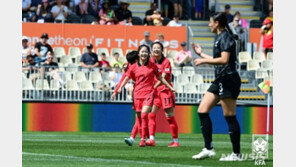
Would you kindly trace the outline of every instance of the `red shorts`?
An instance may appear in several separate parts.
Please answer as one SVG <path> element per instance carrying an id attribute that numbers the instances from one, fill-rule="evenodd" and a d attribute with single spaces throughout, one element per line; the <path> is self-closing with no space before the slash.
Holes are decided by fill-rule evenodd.
<path id="1" fill-rule="evenodd" d="M 154 103 L 153 101 L 154 105 L 155 105 L 160 108 L 166 109 L 170 108 L 175 107 L 175 94 L 169 90 L 163 90 L 165 91 L 158 92 L 156 96 L 154 98 Z"/>
<path id="2" fill-rule="evenodd" d="M 147 98 L 144 98 L 134 99 L 133 104 L 133 108 L 134 108 L 136 112 L 141 112 L 143 107 L 144 106 L 148 106 L 152 107 L 153 103 L 154 95 L 153 93 L 150 93 L 148 97 L 147 95 Z"/>

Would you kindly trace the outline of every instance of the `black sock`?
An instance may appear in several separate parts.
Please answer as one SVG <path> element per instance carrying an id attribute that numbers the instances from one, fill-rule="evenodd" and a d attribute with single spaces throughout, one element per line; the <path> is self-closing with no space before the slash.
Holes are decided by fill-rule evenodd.
<path id="1" fill-rule="evenodd" d="M 233 148 L 233 152 L 237 154 L 241 153 L 240 152 L 240 127 L 238 122 L 236 118 L 236 115 L 232 116 L 225 116 L 225 118 L 228 124 L 229 129 L 229 133 L 231 141 Z"/>
<path id="2" fill-rule="evenodd" d="M 199 115 L 201 127 L 202 132 L 204 139 L 205 144 L 205 148 L 209 149 L 209 150 L 213 148 L 212 143 L 212 124 L 211 120 L 209 116 L 209 113 L 198 113 Z"/>

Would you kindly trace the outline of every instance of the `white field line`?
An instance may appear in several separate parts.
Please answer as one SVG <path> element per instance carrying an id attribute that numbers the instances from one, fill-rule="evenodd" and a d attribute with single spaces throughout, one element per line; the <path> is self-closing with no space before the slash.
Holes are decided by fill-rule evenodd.
<path id="1" fill-rule="evenodd" d="M 40 153 L 34 153 L 22 152 L 23 155 L 39 156 L 48 157 L 56 157 L 70 159 L 75 159 L 79 161 L 99 162 L 116 162 L 136 164 L 153 165 L 161 165 L 181 167 L 183 166 L 192 167 L 203 167 L 201 166 L 197 166 L 181 164 L 177 164 L 163 163 L 157 163 L 145 161 L 126 160 L 112 159 L 97 158 L 85 157 L 72 156 L 66 155 L 48 154 Z"/>
<path id="2" fill-rule="evenodd" d="M 90 140 L 82 140 L 64 139 L 24 139 L 21 141 L 32 141 L 49 142 L 70 142 L 87 143 L 121 143 L 121 141 L 120 141 L 116 139 L 110 140 L 111 139 L 105 140 L 98 139 Z M 183 144 L 183 146 L 187 146 L 188 145 L 192 146 L 192 144 L 196 144 L 203 143 L 203 141 L 194 141 L 187 142 L 189 141 L 183 141 L 185 142 L 180 141 L 180 144 L 184 143 Z M 230 141 L 228 140 L 226 141 L 213 141 L 214 144 L 224 145 L 229 145 L 230 143 Z M 165 144 L 170 142 L 168 141 L 156 141 L 156 143 L 158 143 Z M 251 145 L 251 143 L 249 142 L 242 142 L 241 140 L 241 144 L 244 145 Z M 123 144 L 123 139 L 122 141 Z"/>

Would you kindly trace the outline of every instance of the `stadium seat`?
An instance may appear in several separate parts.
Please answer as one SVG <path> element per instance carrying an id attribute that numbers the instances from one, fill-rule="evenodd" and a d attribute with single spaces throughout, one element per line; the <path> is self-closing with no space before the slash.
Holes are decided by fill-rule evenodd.
<path id="1" fill-rule="evenodd" d="M 56 57 L 61 57 L 65 55 L 66 55 L 65 50 L 63 47 L 55 47 L 53 48 L 54 54 Z"/>
<path id="2" fill-rule="evenodd" d="M 37 79 L 36 82 L 36 89 L 38 90 L 42 90 L 42 87 L 43 89 L 44 90 L 49 90 L 49 85 L 47 80 L 45 79 Z M 42 86 L 43 83 L 43 87 Z"/>
<path id="3" fill-rule="evenodd" d="M 94 89 L 92 83 L 89 81 L 84 81 L 80 83 L 80 90 L 89 91 L 93 91 Z"/>
<path id="4" fill-rule="evenodd" d="M 111 48 L 111 55 L 109 56 L 113 56 L 115 52 L 116 54 L 116 52 L 119 53 L 120 58 L 121 57 L 125 56 L 123 54 L 123 52 L 121 48 Z"/>
<path id="5" fill-rule="evenodd" d="M 85 46 L 82 51 L 82 54 L 87 53 L 87 48 Z M 94 52 L 94 49 L 92 49 L 92 52 Z"/>
<path id="6" fill-rule="evenodd" d="M 73 76 L 74 79 L 72 80 L 76 80 L 74 81 L 79 82 L 86 81 L 86 77 L 84 72 L 82 71 L 77 71 L 79 72 L 75 72 Z"/>
<path id="7" fill-rule="evenodd" d="M 255 60 L 259 62 L 260 63 L 264 61 L 265 60 L 265 56 L 263 52 L 254 52 L 253 55 L 253 60 Z"/>
<path id="8" fill-rule="evenodd" d="M 124 63 L 127 62 L 126 57 L 121 56 L 120 58 L 119 56 L 119 61 L 124 62 Z"/>
<path id="9" fill-rule="evenodd" d="M 69 13 L 67 20 L 69 23 L 81 23 L 81 18 L 78 16 L 73 12 Z"/>
<path id="10" fill-rule="evenodd" d="M 106 58 L 106 62 L 107 60 L 110 64 L 111 67 L 111 63 L 115 61 L 115 58 L 112 56 L 107 56 Z"/>
<path id="11" fill-rule="evenodd" d="M 239 52 L 238 59 L 240 64 L 241 63 L 247 63 L 250 59 L 251 61 L 251 54 L 250 56 L 249 52 Z"/>
<path id="12" fill-rule="evenodd" d="M 81 19 L 81 23 L 84 23 L 89 24 L 93 22 L 96 18 L 94 16 L 90 15 L 83 15 Z"/>
<path id="13" fill-rule="evenodd" d="M 142 19 L 140 17 L 134 16 L 132 18 L 132 24 L 135 25 L 143 25 Z"/>
<path id="14" fill-rule="evenodd" d="M 268 52 L 267 55 L 267 60 L 273 60 L 273 52 Z"/>
<path id="15" fill-rule="evenodd" d="M 195 74 L 195 70 L 194 67 L 190 66 L 185 66 L 181 69 L 183 69 L 183 74 L 187 75 L 188 76 L 193 76 Z"/>
<path id="16" fill-rule="evenodd" d="M 64 64 L 66 67 L 68 64 L 72 64 L 72 60 L 71 56 L 69 56 L 63 55 L 61 58 L 61 59 L 60 63 Z"/>
<path id="17" fill-rule="evenodd" d="M 163 25 L 164 26 L 166 26 L 171 20 L 169 18 L 165 17 L 164 16 Z"/>
<path id="18" fill-rule="evenodd" d="M 178 51 L 176 50 L 168 50 L 168 57 L 175 59 L 175 58 L 177 55 Z"/>
<path id="19" fill-rule="evenodd" d="M 53 90 L 58 90 L 59 88 L 59 81 L 57 80 L 52 79 L 50 82 L 50 89 Z"/>
<path id="20" fill-rule="evenodd" d="M 31 79 L 25 78 L 23 78 L 22 83 L 22 89 L 25 90 L 33 90 L 34 88 L 33 84 L 32 83 Z"/>
<path id="21" fill-rule="evenodd" d="M 175 60 L 169 57 L 168 58 L 171 64 L 171 67 L 173 68 L 177 67 L 176 66 L 174 61 Z"/>
<path id="22" fill-rule="evenodd" d="M 172 68 L 172 74 L 175 76 L 181 75 L 182 74 L 181 69 L 182 68 Z"/>
<path id="23" fill-rule="evenodd" d="M 80 90 L 79 89 L 77 82 L 73 80 L 68 80 L 66 84 L 66 86 L 67 90 L 74 91 Z"/>
<path id="24" fill-rule="evenodd" d="M 77 55 L 79 56 L 76 56 L 75 63 L 79 65 L 82 63 L 80 61 L 82 56 L 81 55 Z"/>
<path id="25" fill-rule="evenodd" d="M 266 70 L 273 70 L 273 64 L 272 60 L 266 60 L 262 62 L 262 68 Z"/>
<path id="26" fill-rule="evenodd" d="M 63 73 L 62 77 L 64 81 L 67 81 L 72 80 L 72 73 L 67 71 L 63 72 Z"/>
<path id="27" fill-rule="evenodd" d="M 255 71 L 260 68 L 259 63 L 257 60 L 249 60 L 247 64 L 247 71 Z"/>
<path id="28" fill-rule="evenodd" d="M 76 56 L 75 57 L 79 55 L 81 55 L 81 53 L 80 48 L 76 47 L 69 47 L 68 55 L 70 56 L 74 56 L 72 57 Z"/>
<path id="29" fill-rule="evenodd" d="M 101 81 L 102 81 L 102 77 L 100 72 L 96 71 L 92 71 L 91 73 L 90 71 L 89 80 L 89 81 L 93 83 L 97 83 Z"/>
<path id="30" fill-rule="evenodd" d="M 198 93 L 197 88 L 196 90 L 196 85 L 195 84 L 187 83 L 188 84 L 184 85 L 184 93 Z"/>
<path id="31" fill-rule="evenodd" d="M 107 48 L 97 48 L 97 51 L 96 52 L 98 56 L 102 55 L 100 54 L 104 52 L 108 58 L 109 55 L 110 57 L 109 52 Z"/>
<path id="32" fill-rule="evenodd" d="M 203 93 L 207 93 L 206 92 L 209 88 L 211 84 L 207 83 L 203 83 L 203 84 L 198 85 L 198 93 L 205 94 Z"/>
<path id="33" fill-rule="evenodd" d="M 68 64 L 67 68 L 66 66 L 66 71 L 68 71 L 74 73 L 78 71 L 78 65 L 76 64 L 71 63 L 73 64 Z"/>
<path id="34" fill-rule="evenodd" d="M 190 78 L 192 78 L 191 81 L 193 83 L 196 85 L 198 85 L 204 83 L 203 80 L 203 76 L 199 74 L 195 74 Z"/>
<path id="35" fill-rule="evenodd" d="M 265 77 L 269 77 L 268 76 L 267 70 L 263 69 L 259 68 L 261 69 L 256 70 L 255 74 L 255 78 L 258 79 L 264 79 Z"/>
<path id="36" fill-rule="evenodd" d="M 177 78 L 177 84 L 183 85 L 187 85 L 185 84 L 189 83 L 189 77 L 186 75 L 180 74 L 182 75 L 178 75 Z"/>
<path id="37" fill-rule="evenodd" d="M 184 87 L 180 84 L 176 84 L 175 86 L 174 84 L 174 87 L 178 94 L 179 93 L 184 93 L 183 88 Z"/>

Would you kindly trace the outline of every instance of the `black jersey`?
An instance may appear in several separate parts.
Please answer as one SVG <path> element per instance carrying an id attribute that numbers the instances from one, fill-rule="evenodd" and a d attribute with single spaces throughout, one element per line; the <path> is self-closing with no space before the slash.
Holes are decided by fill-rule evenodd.
<path id="1" fill-rule="evenodd" d="M 220 34 L 215 37 L 213 52 L 213 56 L 214 58 L 221 57 L 221 53 L 225 51 L 230 53 L 230 56 L 228 64 L 224 65 L 215 65 L 215 77 L 217 78 L 228 73 L 229 74 L 236 72 L 236 60 L 237 62 L 236 53 L 236 44 L 235 40 L 232 36 L 227 30 L 223 30 Z"/>

